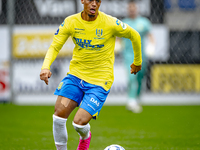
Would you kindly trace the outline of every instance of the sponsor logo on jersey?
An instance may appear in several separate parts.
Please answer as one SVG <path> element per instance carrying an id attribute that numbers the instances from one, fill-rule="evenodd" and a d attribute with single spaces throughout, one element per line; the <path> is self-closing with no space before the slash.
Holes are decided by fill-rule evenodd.
<path id="1" fill-rule="evenodd" d="M 78 28 L 74 28 L 75 32 L 73 33 L 77 34 L 81 34 L 85 35 L 86 33 L 82 31 L 85 31 L 85 29 Z"/>
<path id="2" fill-rule="evenodd" d="M 86 29 L 75 28 L 75 30 L 80 30 L 84 31 Z"/>
<path id="3" fill-rule="evenodd" d="M 98 101 L 93 98 L 91 98 L 90 101 L 96 105 L 98 107 L 100 104 Z"/>
<path id="4" fill-rule="evenodd" d="M 121 21 L 117 19 L 116 22 L 117 25 L 120 25 Z"/>
<path id="5" fill-rule="evenodd" d="M 77 44 L 82 48 L 89 49 L 93 50 L 94 48 L 94 50 L 99 49 L 105 46 L 103 45 L 105 44 L 99 44 L 93 45 L 91 44 L 92 40 L 82 39 L 74 37 L 73 37 L 76 42 L 76 44 Z"/>
<path id="6" fill-rule="evenodd" d="M 96 29 L 96 33 L 97 37 L 101 37 L 103 33 L 103 29 Z"/>
<path id="7" fill-rule="evenodd" d="M 59 27 L 55 34 L 56 36 L 59 32 Z"/>
<path id="8" fill-rule="evenodd" d="M 90 104 L 86 104 L 95 111 L 96 109 L 92 106 Z"/>

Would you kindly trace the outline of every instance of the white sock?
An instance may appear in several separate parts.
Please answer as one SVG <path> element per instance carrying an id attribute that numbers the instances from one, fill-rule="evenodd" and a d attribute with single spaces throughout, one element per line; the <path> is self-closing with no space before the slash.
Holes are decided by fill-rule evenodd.
<path id="1" fill-rule="evenodd" d="M 53 115 L 53 134 L 55 143 L 57 150 L 67 150 L 67 143 L 68 137 L 67 133 L 66 124 L 67 119 L 59 117 L 55 115 Z"/>
<path id="2" fill-rule="evenodd" d="M 81 139 L 84 140 L 88 138 L 89 138 L 90 134 L 89 135 L 90 128 L 90 124 L 89 123 L 85 125 L 81 125 L 75 124 L 73 121 L 72 125 L 73 123 L 74 128 L 78 133 L 79 134 Z"/>

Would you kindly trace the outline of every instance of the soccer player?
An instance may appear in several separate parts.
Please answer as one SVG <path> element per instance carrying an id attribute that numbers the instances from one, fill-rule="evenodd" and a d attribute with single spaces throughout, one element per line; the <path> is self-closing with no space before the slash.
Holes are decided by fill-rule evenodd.
<path id="1" fill-rule="evenodd" d="M 127 109 L 130 110 L 135 113 L 140 113 L 142 110 L 141 104 L 140 106 L 139 101 L 141 95 L 142 85 L 142 81 L 145 75 L 145 74 L 147 67 L 147 56 L 151 58 L 155 49 L 155 41 L 153 36 L 151 32 L 151 22 L 146 18 L 139 15 L 137 9 L 138 11 L 137 6 L 134 0 L 130 0 L 128 4 L 128 18 L 123 19 L 122 21 L 127 24 L 138 32 L 139 32 L 140 36 L 141 36 L 142 54 L 143 63 L 142 64 L 142 70 L 135 76 L 128 74 L 128 96 Z M 131 41 L 128 39 L 123 39 L 124 49 L 122 52 L 125 66 L 128 72 L 129 70 L 129 65 L 132 61 L 134 56 L 132 54 L 133 49 Z M 144 46 L 145 48 L 144 42 L 146 37 L 147 37 L 149 42 L 146 50 L 144 52 Z"/>
<path id="2" fill-rule="evenodd" d="M 53 41 L 46 54 L 40 74 L 40 79 L 44 81 L 48 86 L 49 79 L 51 76 L 50 66 L 56 58 L 60 50 L 70 35 L 71 36 L 75 45 L 73 52 L 72 60 L 70 62 L 69 71 L 64 79 L 59 84 L 54 94 L 58 96 L 55 106 L 55 111 L 53 115 L 53 134 L 55 143 L 57 150 L 66 150 L 68 137 L 67 133 L 66 124 L 67 119 L 72 111 L 77 107 L 79 107 L 73 119 L 73 126 L 80 136 L 79 144 L 77 150 L 88 150 L 89 148 L 91 137 L 90 126 L 89 122 L 92 118 L 96 119 L 104 103 L 112 85 L 114 79 L 113 75 L 114 55 L 115 40 L 116 36 L 128 38 L 132 41 L 135 56 L 131 64 L 130 73 L 135 74 L 141 70 L 142 57 L 141 50 L 141 44 L 140 35 L 133 29 L 119 20 L 104 13 L 98 10 L 102 0 L 80 0 L 84 6 L 84 8 L 82 12 L 72 15 L 66 18 L 57 31 L 54 36 Z"/>

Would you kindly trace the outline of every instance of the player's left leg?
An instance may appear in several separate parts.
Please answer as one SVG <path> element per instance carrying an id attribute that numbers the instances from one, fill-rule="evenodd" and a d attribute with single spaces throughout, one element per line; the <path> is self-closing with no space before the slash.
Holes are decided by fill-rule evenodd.
<path id="1" fill-rule="evenodd" d="M 79 144 L 77 150 L 88 150 L 89 148 L 90 143 L 91 139 L 90 125 L 89 122 L 93 117 L 92 115 L 85 110 L 81 108 L 80 107 L 76 114 L 74 118 L 74 120 L 72 124 L 73 124 L 74 128 L 78 133 L 80 136 Z"/>
<path id="2" fill-rule="evenodd" d="M 141 76 L 141 71 L 140 71 L 135 75 L 129 73 L 129 81 L 128 85 L 129 83 L 128 90 L 128 100 L 126 108 L 131 111 L 135 113 L 139 113 L 142 112 L 142 108 L 140 104 L 139 105 L 139 100 L 138 91 L 141 91 L 141 84 L 140 84 L 142 79 Z"/>
<path id="3" fill-rule="evenodd" d="M 74 118 L 73 122 L 73 126 L 80 136 L 79 144 L 77 150 L 88 150 L 89 148 L 91 137 L 90 127 L 89 122 L 92 118 L 95 119 L 96 119 L 105 101 L 110 90 L 108 91 L 104 90 L 102 87 L 94 85 L 88 83 L 83 81 L 85 93 L 80 107 L 77 112 Z"/>
<path id="4" fill-rule="evenodd" d="M 138 85 L 137 78 L 138 74 L 134 75 L 129 73 L 128 78 L 129 78 L 128 83 L 128 90 L 127 88 L 128 92 L 128 96 L 129 100 L 134 99 L 136 100 L 137 98 L 137 93 Z"/>
<path id="5" fill-rule="evenodd" d="M 137 80 L 138 86 L 136 95 L 139 99 L 142 91 L 142 80 L 143 82 L 144 73 L 143 72 L 139 72 L 137 78 Z"/>
<path id="6" fill-rule="evenodd" d="M 146 65 L 147 67 L 146 62 L 143 62 L 142 70 L 139 71 L 135 77 L 136 80 L 135 80 L 131 82 L 132 86 L 131 91 L 132 89 L 133 94 L 132 92 L 132 96 L 135 98 L 133 100 L 129 100 L 129 102 L 127 106 L 127 110 L 128 109 L 135 113 L 139 113 L 143 111 L 141 110 L 143 110 L 141 105 L 140 104 L 141 92 L 142 94 L 143 86 L 142 87 L 144 79 L 146 72 L 146 68 L 147 70 Z"/>
<path id="7" fill-rule="evenodd" d="M 143 84 L 144 79 L 143 81 L 144 77 L 145 79 L 147 67 L 147 62 L 144 61 L 143 63 L 142 70 L 138 72 L 137 80 L 138 84 L 137 94 L 136 94 L 138 98 L 140 98 L 142 91 L 144 87 L 142 86 Z"/>

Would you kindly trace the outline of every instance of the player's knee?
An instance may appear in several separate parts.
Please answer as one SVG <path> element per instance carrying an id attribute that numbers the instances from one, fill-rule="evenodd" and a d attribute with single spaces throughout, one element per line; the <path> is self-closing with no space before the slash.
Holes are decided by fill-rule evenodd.
<path id="1" fill-rule="evenodd" d="M 78 125 L 85 125 L 89 122 L 84 121 L 84 119 L 77 117 L 75 118 L 74 118 L 73 122 Z"/>
<path id="2" fill-rule="evenodd" d="M 68 117 L 65 112 L 62 108 L 57 107 L 56 109 L 55 107 L 54 114 L 55 115 L 62 118 L 68 118 Z"/>
<path id="3" fill-rule="evenodd" d="M 85 125 L 91 120 L 93 116 L 88 112 L 85 110 L 81 108 L 77 111 L 77 112 L 74 118 L 73 122 L 79 125 Z"/>
<path id="4" fill-rule="evenodd" d="M 83 116 L 75 115 L 73 122 L 78 125 L 84 125 L 88 124 L 91 119 L 91 117 L 89 116 L 85 117 L 87 116 Z"/>

